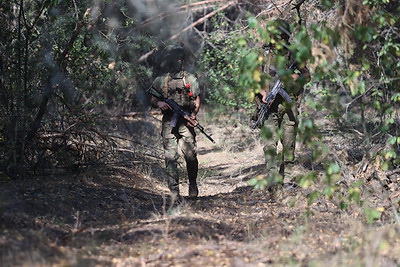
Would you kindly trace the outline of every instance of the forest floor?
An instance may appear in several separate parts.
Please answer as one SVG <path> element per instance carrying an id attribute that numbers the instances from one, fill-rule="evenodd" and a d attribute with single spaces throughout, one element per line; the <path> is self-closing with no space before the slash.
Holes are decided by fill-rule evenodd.
<path id="1" fill-rule="evenodd" d="M 335 131 L 325 134 L 324 141 L 338 158 L 347 172 L 344 176 L 356 180 L 365 178 L 369 185 L 362 188 L 362 196 L 370 201 L 362 207 L 352 204 L 346 209 L 339 209 L 336 200 L 320 197 L 312 203 L 308 203 L 312 188 L 286 186 L 274 193 L 267 190 L 256 190 L 248 184 L 249 180 L 263 173 L 263 156 L 257 133 L 250 131 L 246 125 L 217 122 L 207 125 L 206 130 L 212 132 L 217 143 L 213 144 L 199 133 L 198 137 L 199 179 L 199 197 L 195 200 L 187 199 L 187 183 L 182 179 L 181 190 L 184 200 L 180 203 L 171 203 L 166 185 L 162 180 L 162 154 L 159 135 L 159 116 L 149 116 L 145 118 L 124 118 L 118 120 L 115 135 L 119 133 L 127 138 L 122 146 L 131 146 L 131 151 L 127 151 L 129 161 L 109 166 L 96 166 L 77 173 L 50 175 L 15 181 L 8 181 L 3 173 L 0 184 L 0 266 L 288 266 L 400 266 L 400 247 L 399 222 L 391 208 L 398 209 L 399 193 L 399 178 L 392 178 L 396 185 L 383 192 L 367 170 L 362 174 L 357 174 L 363 157 L 355 156 L 349 159 L 350 154 L 354 155 L 354 141 Z M 294 170 L 297 175 L 313 171 L 322 176 L 324 169 L 318 164 L 314 165 L 308 161 L 309 153 L 299 145 L 297 156 L 301 159 Z M 379 215 L 369 224 L 366 211 L 380 211 Z M 344 157 L 342 151 L 353 152 Z M 139 158 L 134 156 L 136 152 L 144 156 Z M 203 116 L 201 122 L 208 122 Z"/>

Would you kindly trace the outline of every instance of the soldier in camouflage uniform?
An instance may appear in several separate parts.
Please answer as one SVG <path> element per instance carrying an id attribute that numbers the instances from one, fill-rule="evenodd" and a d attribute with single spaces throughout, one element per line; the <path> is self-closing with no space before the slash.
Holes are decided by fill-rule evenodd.
<path id="1" fill-rule="evenodd" d="M 165 163 L 168 176 L 167 181 L 172 196 L 179 197 L 179 182 L 178 159 L 181 152 L 185 160 L 187 169 L 189 184 L 189 197 L 197 197 L 198 193 L 198 189 L 196 180 L 198 172 L 198 162 L 196 150 L 196 136 L 193 126 L 189 122 L 182 118 L 179 119 L 175 127 L 171 127 L 170 123 L 173 113 L 170 106 L 163 101 L 159 101 L 156 97 L 152 97 L 151 102 L 153 107 L 159 107 L 163 113 L 162 122 L 162 135 L 165 158 Z M 195 76 L 183 70 L 184 50 L 181 46 L 174 45 L 166 47 L 163 53 L 164 57 L 162 65 L 168 72 L 156 78 L 153 82 L 152 86 L 160 92 L 162 92 L 164 97 L 172 99 L 184 108 L 185 111 L 190 113 L 195 120 L 201 104 L 199 85 Z"/>
<path id="2" fill-rule="evenodd" d="M 291 103 L 285 102 L 282 96 L 278 94 L 270 108 L 271 112 L 264 124 L 265 129 L 262 131 L 267 138 L 263 139 L 265 143 L 263 148 L 265 157 L 267 174 L 271 179 L 271 184 L 283 182 L 284 174 L 289 171 L 287 167 L 293 165 L 295 158 L 296 133 L 298 124 L 298 109 L 303 91 L 303 87 L 310 79 L 310 73 L 304 63 L 295 62 L 290 71 L 286 71 L 295 59 L 295 56 L 288 50 L 290 33 L 290 26 L 286 21 L 279 19 L 269 21 L 267 28 L 270 34 L 271 42 L 263 47 L 267 53 L 264 70 L 271 78 L 260 93 L 261 102 L 265 103 L 266 97 L 278 78 L 283 82 L 284 88 L 294 102 Z M 282 153 L 278 153 L 277 149 L 279 140 L 281 141 L 283 149 Z"/>

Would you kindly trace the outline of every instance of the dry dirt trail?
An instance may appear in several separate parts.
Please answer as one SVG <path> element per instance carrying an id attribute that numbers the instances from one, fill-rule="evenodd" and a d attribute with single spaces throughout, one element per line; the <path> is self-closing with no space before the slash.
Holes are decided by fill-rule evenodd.
<path id="1" fill-rule="evenodd" d="M 200 134 L 197 136 L 198 144 L 199 177 L 198 177 L 200 189 L 200 197 L 211 196 L 224 193 L 229 193 L 238 188 L 248 186 L 247 180 L 253 177 L 262 171 L 263 159 L 263 152 L 260 146 L 245 148 L 241 151 L 231 151 L 222 149 L 218 143 L 214 145 Z M 222 140 L 229 149 L 229 143 L 232 143 L 232 136 L 221 134 L 213 138 L 227 139 L 226 140 Z M 184 194 L 188 193 L 184 185 L 183 190 Z"/>
<path id="2" fill-rule="evenodd" d="M 346 227 L 343 219 L 326 203 L 321 203 L 310 208 L 307 204 L 308 191 L 299 189 L 283 190 L 273 195 L 267 191 L 259 191 L 248 185 L 248 180 L 262 173 L 263 163 L 262 147 L 257 145 L 257 133 L 251 132 L 246 126 L 223 127 L 219 128 L 214 126 L 209 128 L 217 142 L 215 146 L 199 133 L 198 138 L 198 157 L 200 166 L 198 180 L 200 193 L 197 200 L 185 199 L 181 204 L 170 206 L 168 201 L 163 200 L 162 208 L 158 207 L 155 217 L 137 222 L 129 231 L 131 237 L 135 236 L 135 242 L 141 249 L 127 259 L 118 259 L 118 266 L 136 265 L 149 266 L 235 266 L 306 265 L 311 262 L 323 261 L 341 245 L 342 233 Z M 187 184 L 183 181 L 181 187 L 182 196 L 187 196 Z M 167 195 L 167 190 L 165 186 L 160 190 Z"/>
<path id="3" fill-rule="evenodd" d="M 257 145 L 257 135 L 241 124 L 225 126 L 221 123 L 215 123 L 206 127 L 218 144 L 213 144 L 199 133 L 198 138 L 199 178 L 199 197 L 195 200 L 184 199 L 183 203 L 171 205 L 166 185 L 161 180 L 163 159 L 159 155 L 160 149 L 152 154 L 150 150 L 160 148 L 160 139 L 147 141 L 148 159 L 130 157 L 130 164 L 103 168 L 97 166 L 76 175 L 42 177 L 20 181 L 0 181 L 0 266 L 7 266 L 288 266 L 356 265 L 361 262 L 351 253 L 367 255 L 368 251 L 356 246 L 367 242 L 369 251 L 377 238 L 362 226 L 357 213 L 338 210 L 331 202 L 322 199 L 308 206 L 307 195 L 311 192 L 300 188 L 281 190 L 274 194 L 267 191 L 254 190 L 247 181 L 261 173 L 263 165 L 262 148 Z M 140 142 L 146 142 L 145 136 L 154 137 L 158 133 L 159 117 L 153 117 L 125 120 L 124 126 L 112 133 L 125 135 L 127 142 L 120 147 L 130 147 L 129 158 Z M 187 196 L 187 184 L 183 181 L 180 192 Z M 306 167 L 298 165 L 298 172 L 308 171 Z M 379 250 L 378 255 L 385 254 L 387 250 Z M 203 125 L 207 125 L 205 118 L 201 118 Z M 388 256 L 388 263 L 396 262 Z M 142 135 L 134 136 L 135 131 Z M 120 121 L 115 124 L 122 125 Z"/>

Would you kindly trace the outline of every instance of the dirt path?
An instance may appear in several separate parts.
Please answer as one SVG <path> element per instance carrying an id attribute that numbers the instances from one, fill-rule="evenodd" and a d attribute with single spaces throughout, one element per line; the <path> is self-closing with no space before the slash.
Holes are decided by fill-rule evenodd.
<path id="1" fill-rule="evenodd" d="M 212 144 L 202 136 L 198 135 L 198 150 L 200 166 L 199 177 L 200 196 L 197 200 L 185 199 L 182 203 L 171 205 L 166 185 L 159 181 L 161 159 L 134 164 L 130 167 L 118 166 L 110 170 L 97 168 L 73 177 L 49 177 L 24 181 L 1 182 L 0 253 L 0 265 L 5 266 L 248 266 L 317 265 L 354 265 L 366 263 L 387 263 L 391 265 L 399 263 L 400 252 L 391 255 L 385 247 L 398 249 L 394 228 L 382 226 L 379 231 L 372 232 L 360 222 L 363 214 L 339 210 L 328 200 L 322 198 L 309 206 L 307 196 L 311 190 L 300 189 L 282 190 L 273 194 L 267 191 L 256 191 L 246 182 L 263 171 L 262 147 L 256 145 L 256 136 L 245 127 L 221 128 L 212 127 L 217 145 Z M 181 188 L 182 195 L 187 195 L 187 183 L 182 183 Z M 386 246 L 374 245 L 381 238 Z M 300 170 L 306 171 L 303 166 L 298 166 Z"/>
<path id="2" fill-rule="evenodd" d="M 216 145 L 214 145 L 204 138 L 200 137 L 198 140 L 199 178 L 200 197 L 211 196 L 231 192 L 238 188 L 248 186 L 247 180 L 255 175 L 256 173 L 260 172 L 263 164 L 262 149 L 258 147 L 252 150 L 246 149 L 240 152 L 225 151 Z M 183 194 L 187 196 L 187 186 L 183 186 Z"/>
<path id="3" fill-rule="evenodd" d="M 222 132 L 218 134 L 223 145 L 213 145 L 203 138 L 198 138 L 200 169 L 199 181 L 200 195 L 198 200 L 194 201 L 189 200 L 170 210 L 167 216 L 162 216 L 166 228 L 162 237 L 153 239 L 153 249 L 158 248 L 159 254 L 148 251 L 139 255 L 135 262 L 147 266 L 284 266 L 289 265 L 302 266 L 315 264 L 317 266 L 335 265 L 355 265 L 363 263 L 380 265 L 383 261 L 392 266 L 399 261 L 399 256 L 388 255 L 383 251 L 379 251 L 375 256 L 365 257 L 369 249 L 376 251 L 377 247 L 371 248 L 373 242 L 392 229 L 383 227 L 378 232 L 380 237 L 370 233 L 369 229 L 361 222 L 362 213 L 341 211 L 331 202 L 323 198 L 310 206 L 307 197 L 311 190 L 298 189 L 283 189 L 273 194 L 267 191 L 257 191 L 248 185 L 248 180 L 263 172 L 263 154 L 261 146 L 257 146 L 257 142 L 250 144 L 248 148 L 232 152 L 232 145 L 238 140 L 232 140 L 228 137 L 237 135 L 226 135 Z M 253 135 L 246 129 L 229 129 L 230 133 L 243 130 L 248 135 Z M 308 171 L 305 166 L 298 165 L 296 170 L 304 173 Z M 397 242 L 393 234 L 386 242 Z M 184 184 L 181 191 L 186 192 L 188 187 Z"/>
<path id="4" fill-rule="evenodd" d="M 159 229 L 158 235 L 153 228 L 151 243 L 153 247 L 132 258 L 130 263 L 123 259 L 121 266 L 126 264 L 141 264 L 147 266 L 252 266 L 299 264 L 304 265 L 313 261 L 317 262 L 336 250 L 342 243 L 341 239 L 347 226 L 344 219 L 324 204 L 322 214 L 318 210 L 318 205 L 311 211 L 307 205 L 306 192 L 301 190 L 280 192 L 274 196 L 267 191 L 256 191 L 248 185 L 247 181 L 262 171 L 263 160 L 261 147 L 257 147 L 233 153 L 209 144 L 207 140 L 199 138 L 200 175 L 199 180 L 200 195 L 197 201 L 187 200 L 163 214 L 155 220 L 146 220 L 147 228 L 151 225 Z M 142 225 L 146 222 L 141 222 L 135 231 L 142 231 Z M 188 186 L 183 183 L 182 189 L 184 196 Z"/>

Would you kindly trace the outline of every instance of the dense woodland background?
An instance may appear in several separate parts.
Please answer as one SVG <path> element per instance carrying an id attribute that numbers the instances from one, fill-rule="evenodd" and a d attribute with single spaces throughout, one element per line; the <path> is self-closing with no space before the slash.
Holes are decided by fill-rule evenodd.
<path id="1" fill-rule="evenodd" d="M 1 88 L 1 168 L 12 179 L 29 176 L 40 168 L 58 167 L 62 160 L 62 165 L 85 164 L 99 159 L 97 153 L 105 153 L 112 141 L 101 134 L 98 128 L 102 116 L 116 116 L 122 113 L 148 110 L 148 97 L 144 91 L 159 72 L 160 51 L 166 44 L 179 43 L 184 44 L 188 54 L 188 68 L 199 73 L 204 97 L 210 103 L 218 103 L 218 108 L 227 113 L 229 109 L 248 108 L 251 104 L 251 94 L 259 88 L 256 69 L 260 63 L 256 49 L 266 36 L 263 27 L 268 19 L 278 16 L 289 19 L 295 32 L 292 44 L 300 49 L 299 59 L 310 64 L 313 74 L 314 97 L 310 99 L 318 110 L 327 110 L 332 119 L 343 126 L 356 128 L 366 138 L 362 148 L 367 152 L 378 138 L 393 147 L 385 151 L 386 164 L 395 168 L 397 144 L 398 61 L 399 51 L 396 11 L 398 7 L 396 1 L 299 1 L 192 1 L 185 2 L 173 1 L 85 1 L 78 3 L 74 1 L 10 1 L 2 3 Z M 88 144 L 93 141 L 100 142 L 105 150 L 95 149 Z"/>
<path id="2" fill-rule="evenodd" d="M 368 226 L 393 226 L 384 245 L 399 249 L 398 241 L 400 222 L 399 216 L 400 152 L 399 113 L 400 91 L 400 9 L 398 0 L 210 0 L 206 1 L 152 0 L 97 0 L 67 1 L 1 0 L 0 5 L 0 181 L 4 189 L 0 201 L 0 230 L 3 234 L 16 225 L 30 225 L 11 217 L 7 200 L 14 187 L 22 190 L 39 181 L 45 183 L 49 179 L 70 180 L 80 183 L 78 178 L 89 173 L 110 174 L 123 167 L 134 169 L 136 174 L 146 174 L 145 163 L 155 159 L 162 167 L 162 152 L 155 138 L 159 135 L 154 118 L 157 111 L 150 109 L 149 98 L 145 91 L 160 71 L 161 52 L 166 45 L 179 43 L 184 46 L 187 56 L 186 68 L 198 75 L 204 101 L 200 118 L 219 143 L 218 148 L 234 154 L 256 147 L 254 133 L 246 129 L 239 138 L 236 131 L 222 132 L 217 129 L 248 128 L 250 114 L 253 110 L 253 96 L 267 77 L 259 71 L 262 60 L 259 46 L 270 38 L 264 29 L 269 19 L 280 17 L 289 21 L 293 30 L 291 49 L 299 51 L 297 61 L 306 63 L 311 70 L 312 80 L 306 87 L 302 102 L 298 142 L 304 155 L 303 162 L 311 167 L 297 177 L 298 184 L 306 191 L 307 206 L 321 203 L 321 198 L 331 200 L 337 212 L 362 213 L 361 223 Z M 4 238 L 0 243 L 2 262 L 19 249 L 9 250 L 11 239 Z M 266 182 L 255 175 L 247 178 L 254 189 L 265 189 Z M 393 265 L 400 264 L 399 258 L 387 256 L 386 261 Z M 136 214 L 127 219 L 144 219 Z M 365 243 L 352 240 L 361 246 Z M 35 263 L 34 257 L 28 261 Z"/>

